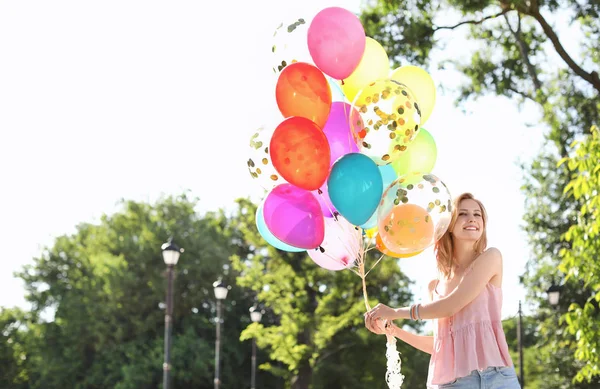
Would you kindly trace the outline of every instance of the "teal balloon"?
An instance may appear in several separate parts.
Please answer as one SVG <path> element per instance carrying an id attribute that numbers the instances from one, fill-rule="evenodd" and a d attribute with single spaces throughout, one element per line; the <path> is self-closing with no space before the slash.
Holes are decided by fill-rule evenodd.
<path id="1" fill-rule="evenodd" d="M 360 225 L 361 228 L 365 230 L 367 230 L 377 226 L 378 218 L 376 210 L 375 210 L 369 219 L 364 223 Z"/>
<path id="2" fill-rule="evenodd" d="M 389 165 L 383 165 L 377 166 L 380 172 L 382 177 L 382 187 L 383 193 L 398 177 L 398 176 L 392 165 L 388 164 Z M 378 218 L 377 213 L 375 210 L 367 222 L 366 222 L 359 226 L 364 229 L 369 229 L 373 228 L 377 226 Z"/>
<path id="3" fill-rule="evenodd" d="M 367 222 L 371 217 L 379 205 L 383 191 L 383 181 L 381 173 L 376 163 L 366 155 L 358 153 L 349 153 L 337 160 L 332 167 L 327 183 L 330 199 L 337 211 L 353 225 L 359 226 Z"/>
<path id="4" fill-rule="evenodd" d="M 385 191 L 391 184 L 394 181 L 398 178 L 398 175 L 391 164 L 387 164 L 389 165 L 382 165 L 378 167 L 382 176 L 383 186 L 383 190 Z"/>
<path id="5" fill-rule="evenodd" d="M 263 203 L 261 203 L 257 209 L 255 219 L 258 231 L 265 241 L 274 247 L 280 250 L 290 252 L 297 252 L 306 251 L 306 249 L 298 248 L 287 244 L 283 242 L 273 235 L 269 230 L 265 222 L 263 211 Z"/>
<path id="6" fill-rule="evenodd" d="M 343 91 L 341 88 L 334 79 L 330 77 L 326 77 L 331 90 L 332 98 L 332 102 L 346 102 L 347 100 Z"/>

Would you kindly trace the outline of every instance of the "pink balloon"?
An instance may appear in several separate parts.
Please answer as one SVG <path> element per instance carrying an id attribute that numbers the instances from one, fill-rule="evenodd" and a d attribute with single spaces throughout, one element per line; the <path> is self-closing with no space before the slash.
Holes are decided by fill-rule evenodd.
<path id="1" fill-rule="evenodd" d="M 321 245 L 322 250 L 319 248 L 307 251 L 310 257 L 317 265 L 328 270 L 336 271 L 345 269 L 353 266 L 359 253 L 362 243 L 362 232 L 341 216 L 337 216 L 337 221 L 336 218 L 325 219 L 325 234 L 324 239 Z"/>
<path id="2" fill-rule="evenodd" d="M 333 102 L 328 119 L 323 129 L 329 143 L 331 152 L 330 169 L 336 161 L 343 156 L 349 153 L 358 153 L 359 149 L 354 139 L 351 127 L 351 120 L 357 121 L 361 120 L 360 114 L 348 104 L 344 102 Z M 324 215 L 324 217 L 332 217 L 336 209 L 330 199 L 328 193 L 327 180 L 320 188 L 321 192 L 319 195 L 318 191 L 312 191 L 319 202 Z"/>
<path id="3" fill-rule="evenodd" d="M 295 247 L 307 249 L 312 249 L 318 247 L 324 239 L 324 217 L 319 203 L 312 193 L 289 184 L 281 184 L 274 188 L 266 197 L 263 208 L 263 214 L 265 222 L 270 232 L 281 241 Z"/>
<path id="4" fill-rule="evenodd" d="M 358 17 L 346 9 L 338 7 L 329 7 L 320 11 L 312 21 L 308 31 L 308 48 L 315 65 L 326 74 L 336 79 L 341 80 L 350 76 L 359 64 L 363 56 L 366 44 L 366 37 L 364 29 Z"/>

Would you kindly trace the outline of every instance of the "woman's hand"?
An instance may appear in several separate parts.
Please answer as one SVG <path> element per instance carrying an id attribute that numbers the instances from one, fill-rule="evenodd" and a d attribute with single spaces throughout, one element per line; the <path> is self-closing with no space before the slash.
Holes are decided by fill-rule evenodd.
<path id="1" fill-rule="evenodd" d="M 391 321 L 397 318 L 398 315 L 396 311 L 388 306 L 383 304 L 379 304 L 366 313 L 366 321 L 371 321 L 371 324 L 378 319 L 382 319 L 384 321 Z"/>
<path id="2" fill-rule="evenodd" d="M 384 322 L 382 320 L 378 320 L 371 322 L 368 318 L 366 314 L 365 315 L 365 327 L 370 331 L 376 334 L 381 335 L 386 333 Z"/>

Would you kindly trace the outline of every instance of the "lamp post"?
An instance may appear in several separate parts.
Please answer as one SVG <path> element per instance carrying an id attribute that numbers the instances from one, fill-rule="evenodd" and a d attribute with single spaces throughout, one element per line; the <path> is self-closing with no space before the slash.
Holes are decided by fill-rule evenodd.
<path id="1" fill-rule="evenodd" d="M 217 308 L 216 331 L 215 356 L 215 369 L 214 388 L 219 389 L 220 385 L 220 359 L 221 325 L 221 301 L 227 297 L 228 289 L 227 285 L 220 279 L 213 283 L 214 293 L 217 300 Z"/>
<path id="2" fill-rule="evenodd" d="M 517 334 L 519 353 L 519 380 L 522 388 L 526 387 L 525 386 L 524 377 L 524 372 L 523 349 L 523 344 L 522 314 L 521 301 L 519 300 L 518 318 L 517 327 Z"/>
<path id="3" fill-rule="evenodd" d="M 549 304 L 556 309 L 558 306 L 560 295 L 560 286 L 556 285 L 554 281 L 547 291 Z"/>
<path id="4" fill-rule="evenodd" d="M 170 370 L 171 368 L 170 360 L 171 338 L 173 301 L 173 270 L 179 259 L 180 255 L 184 250 L 176 245 L 171 237 L 167 242 L 163 244 L 161 248 L 164 262 L 167 266 L 167 275 L 168 281 L 166 301 L 165 322 L 164 356 L 163 371 L 163 389 L 169 389 Z"/>
<path id="5" fill-rule="evenodd" d="M 255 389 L 256 377 L 256 341 L 254 336 L 252 339 L 252 357 L 251 362 L 252 366 L 251 375 L 251 389 Z M 256 304 L 249 309 L 252 322 L 257 323 L 261 321 L 263 312 L 259 308 L 257 304 Z"/>

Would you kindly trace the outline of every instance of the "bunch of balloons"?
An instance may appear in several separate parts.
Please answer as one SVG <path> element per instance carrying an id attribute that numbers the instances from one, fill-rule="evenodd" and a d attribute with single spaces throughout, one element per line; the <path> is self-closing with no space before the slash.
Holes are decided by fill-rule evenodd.
<path id="1" fill-rule="evenodd" d="M 278 125 L 257 131 L 250 139 L 249 172 L 268 192 L 257 210 L 256 219 L 258 231 L 267 242 L 278 249 L 293 252 L 306 251 L 316 264 L 330 270 L 340 270 L 354 266 L 363 244 L 363 235 L 375 239 L 377 248 L 384 254 L 400 258 L 414 256 L 432 245 L 448 228 L 451 209 L 450 193 L 442 181 L 431 173 L 437 159 L 437 148 L 432 135 L 422 127 L 432 113 L 435 102 L 436 88 L 429 74 L 417 66 L 404 66 L 391 70 L 387 53 L 376 40 L 366 36 L 360 20 L 348 10 L 338 7 L 330 7 L 321 10 L 308 24 L 304 18 L 279 27 L 275 34 L 278 41 L 272 48 L 276 61 L 273 67 L 277 80 L 274 94 L 280 116 Z M 301 38 L 303 47 L 295 52 L 287 39 L 293 35 Z"/>

